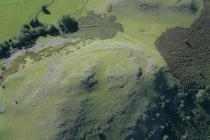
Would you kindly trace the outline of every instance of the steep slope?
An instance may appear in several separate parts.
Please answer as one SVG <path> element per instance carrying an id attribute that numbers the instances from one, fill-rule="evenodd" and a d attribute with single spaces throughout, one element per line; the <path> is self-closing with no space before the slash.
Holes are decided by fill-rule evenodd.
<path id="1" fill-rule="evenodd" d="M 51 139 L 64 140 L 97 139 L 101 140 L 130 139 L 161 139 L 165 133 L 166 123 L 169 119 L 164 109 L 160 110 L 160 98 L 165 101 L 161 96 L 167 96 L 163 93 L 174 93 L 174 96 L 178 92 L 176 88 L 179 82 L 167 70 L 163 75 L 161 68 L 167 65 L 155 46 L 155 42 L 162 33 L 168 29 L 176 26 L 189 27 L 200 14 L 203 7 L 202 1 L 198 1 L 198 8 L 196 12 L 192 12 L 190 1 L 185 0 L 178 4 L 173 0 L 168 1 L 156 0 L 150 0 L 146 2 L 133 0 L 104 0 L 99 2 L 96 0 L 82 1 L 70 0 L 62 3 L 58 0 L 49 9 L 52 15 L 39 15 L 39 19 L 43 22 L 48 23 L 55 23 L 57 18 L 62 14 L 70 13 L 77 18 L 80 24 L 80 29 L 77 33 L 71 34 L 66 38 L 66 42 L 59 46 L 46 46 L 42 48 L 36 47 L 31 52 L 27 52 L 21 56 L 19 68 L 17 72 L 6 77 L 0 90 L 0 139 L 9 140 L 42 140 Z M 47 38 L 39 42 L 49 42 Z M 68 11 L 69 5 L 74 7 Z M 142 6 L 140 2 L 144 2 Z"/>

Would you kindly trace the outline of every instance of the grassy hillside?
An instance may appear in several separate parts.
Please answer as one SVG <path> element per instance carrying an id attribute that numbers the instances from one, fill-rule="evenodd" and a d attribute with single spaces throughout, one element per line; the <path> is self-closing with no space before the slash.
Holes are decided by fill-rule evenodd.
<path id="1" fill-rule="evenodd" d="M 200 0 L 198 12 L 193 12 L 189 9 L 180 9 L 180 5 L 174 0 L 167 1 L 157 0 L 151 0 L 147 1 L 146 5 L 159 5 L 158 7 L 152 8 L 142 8 L 136 0 L 94 0 L 58 0 L 49 7 L 50 15 L 39 15 L 40 22 L 49 23 L 56 23 L 59 16 L 63 14 L 70 14 L 78 19 L 79 23 L 80 29 L 77 33 L 71 34 L 66 38 L 67 42 L 57 46 L 46 45 L 42 48 L 34 49 L 35 52 L 28 52 L 19 57 L 18 66 L 18 72 L 7 75 L 0 90 L 0 139 L 7 140 L 46 140 L 87 139 L 93 140 L 138 139 L 162 139 L 164 130 L 162 126 L 166 127 L 166 116 L 159 107 L 159 98 L 165 97 L 164 93 L 174 93 L 177 82 L 175 78 L 170 74 L 162 75 L 158 73 L 162 67 L 167 65 L 155 46 L 155 42 L 161 34 L 169 28 L 178 26 L 185 27 L 189 27 L 199 16 L 203 7 Z M 183 0 L 183 4 L 189 5 L 189 0 Z M 61 41 L 57 38 L 50 38 L 49 40 Z M 48 42 L 48 39 L 44 39 L 39 42 Z M 8 64 L 7 59 L 3 63 Z M 93 9 L 95 12 L 88 12 Z M 22 16 L 27 20 L 27 16 Z"/>

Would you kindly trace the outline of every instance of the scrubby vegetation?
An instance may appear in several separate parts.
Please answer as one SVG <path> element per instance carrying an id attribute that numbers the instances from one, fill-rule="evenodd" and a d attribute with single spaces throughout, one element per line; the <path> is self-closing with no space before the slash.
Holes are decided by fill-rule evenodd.
<path id="1" fill-rule="evenodd" d="M 177 78 L 181 80 L 183 84 L 186 88 L 190 88 L 194 87 L 195 88 L 204 87 L 210 83 L 210 57 L 209 53 L 210 49 L 209 44 L 210 40 L 209 39 L 210 36 L 209 31 L 209 26 L 210 22 L 209 17 L 210 8 L 206 5 L 209 5 L 209 1 L 205 1 L 206 7 L 201 16 L 189 29 L 176 27 L 178 28 L 171 29 L 164 33 L 156 43 L 158 47 L 158 49 L 161 53 L 168 64 L 172 72 Z"/>
<path id="2" fill-rule="evenodd" d="M 91 37 L 93 38 L 108 39 L 112 38 L 119 32 L 124 32 L 123 25 L 118 22 L 117 21 L 116 17 L 112 15 L 109 15 L 97 13 L 93 11 L 88 11 L 86 16 L 84 16 L 78 19 L 78 21 L 80 25 L 80 29 L 78 33 L 79 36 Z"/>

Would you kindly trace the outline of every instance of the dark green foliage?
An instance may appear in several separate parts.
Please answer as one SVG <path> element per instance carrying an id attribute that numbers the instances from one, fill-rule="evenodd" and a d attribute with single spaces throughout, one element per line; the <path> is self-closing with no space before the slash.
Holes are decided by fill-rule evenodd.
<path id="1" fill-rule="evenodd" d="M 208 96 L 208 88 L 199 90 L 189 89 L 187 90 L 183 88 L 175 78 L 172 78 L 170 73 L 162 70 L 156 74 L 156 78 L 155 80 L 157 93 L 161 94 L 154 100 L 153 104 L 156 104 L 156 109 L 151 112 L 158 112 L 159 119 L 160 117 L 162 121 L 161 127 L 162 129 L 162 138 L 166 138 L 170 140 L 178 140 L 182 139 L 197 140 L 207 140 L 210 135 L 209 131 L 210 117 L 209 102 L 206 97 L 201 103 L 196 100 L 198 92 L 202 94 L 202 100 L 204 94 Z M 151 125 L 155 125 L 155 123 L 160 122 L 157 118 L 156 121 Z M 175 84 L 169 84 L 173 82 Z M 155 139 L 156 137 L 152 137 Z"/>
<path id="2" fill-rule="evenodd" d="M 36 37 L 37 38 L 41 36 L 46 36 L 47 35 L 46 28 L 45 26 L 40 26 L 34 29 L 34 35 L 33 33 L 34 37 Z"/>
<path id="3" fill-rule="evenodd" d="M 72 18 L 68 15 L 64 15 L 62 16 L 61 16 L 58 22 L 58 24 L 60 31 L 62 31 L 64 33 L 71 33 L 75 32 L 79 29 L 78 24 L 78 22 L 73 18 Z"/>
<path id="4" fill-rule="evenodd" d="M 209 46 L 210 42 L 210 36 L 209 29 L 210 19 L 209 15 L 210 9 L 210 1 L 204 0 L 205 9 L 202 14 L 200 18 L 188 29 L 184 28 L 179 28 L 171 29 L 162 35 L 158 41 L 156 42 L 158 49 L 168 64 L 172 73 L 179 79 L 180 83 L 176 92 L 168 91 L 168 87 L 158 88 L 160 92 L 164 94 L 164 100 L 163 104 L 169 101 L 169 105 L 161 107 L 162 112 L 166 115 L 167 119 L 163 135 L 169 135 L 169 139 L 178 140 L 182 139 L 197 140 L 206 140 L 210 138 L 210 111 L 209 107 L 210 105 L 209 94 L 210 89 L 208 85 L 210 84 L 210 54 L 209 56 L 210 48 Z M 159 81 L 163 81 L 159 83 L 163 83 L 164 79 Z"/>
<path id="5" fill-rule="evenodd" d="M 43 26 L 43 24 L 39 21 L 37 17 L 34 17 L 30 22 L 30 26 L 33 28 L 40 27 L 38 26 Z"/>
<path id="6" fill-rule="evenodd" d="M 49 10 L 48 11 L 47 6 L 42 6 L 42 12 L 47 15 L 50 15 L 51 14 Z"/>
<path id="7" fill-rule="evenodd" d="M 167 70 L 162 69 L 155 75 L 154 82 L 154 87 L 157 94 L 152 99 L 151 103 L 148 107 L 144 114 L 140 117 L 135 128 L 133 128 L 133 132 L 126 139 L 132 139 L 137 140 L 141 139 L 148 140 L 158 140 L 162 139 L 167 140 L 207 140 L 210 136 L 209 125 L 210 127 L 210 110 L 209 108 L 210 104 L 208 100 L 206 100 L 201 104 L 196 101 L 196 96 L 199 91 L 198 90 L 190 89 L 186 90 L 180 85 L 178 80 Z M 199 90 L 202 94 L 208 92 L 209 88 L 204 89 Z M 207 95 L 209 96 L 209 92 Z"/>
<path id="8" fill-rule="evenodd" d="M 192 2 L 190 6 L 191 10 L 194 12 L 196 12 L 198 9 L 198 2 L 199 4 L 198 0 L 192 0 Z"/>
<path id="9" fill-rule="evenodd" d="M 29 25 L 24 25 L 17 34 L 16 39 L 16 46 L 15 44 L 14 48 L 19 48 L 17 49 L 23 48 L 27 48 L 31 46 L 35 42 L 36 38 L 37 35 L 35 31 L 31 28 L 30 27 Z"/>
<path id="10" fill-rule="evenodd" d="M 4 48 L 8 48 L 3 50 L 5 50 L 4 53 L 9 54 L 12 50 L 13 49 L 29 48 L 30 47 L 35 43 L 38 38 L 38 37 L 42 36 L 46 36 L 46 34 L 45 27 L 43 26 L 39 26 L 35 28 L 31 28 L 31 26 L 26 24 L 21 27 L 21 28 L 18 32 L 15 39 L 10 39 L 4 43 Z M 7 53 L 5 52 L 8 51 Z"/>
<path id="11" fill-rule="evenodd" d="M 202 103 L 204 103 L 207 99 L 207 95 L 208 93 L 204 90 L 199 90 L 197 94 L 196 95 L 196 101 L 201 104 Z"/>
<path id="12" fill-rule="evenodd" d="M 0 43 L 0 58 L 4 58 L 9 56 L 10 54 L 9 46 L 8 45 L 4 43 Z"/>
<path id="13" fill-rule="evenodd" d="M 20 28 L 20 32 L 26 33 L 30 32 L 30 28 L 31 29 L 30 25 L 26 24 L 25 24 Z"/>
<path id="14" fill-rule="evenodd" d="M 42 37 L 46 37 L 48 35 L 54 36 L 58 36 L 59 34 L 59 30 L 53 25 L 47 25 L 40 23 L 36 16 L 35 18 L 32 19 L 29 24 L 24 24 L 20 29 L 17 34 L 15 39 L 10 39 L 0 44 L 0 59 L 3 58 L 8 57 L 13 50 L 25 48 L 29 48 L 33 46 L 38 38 L 42 36 Z M 62 32 L 68 33 L 77 31 L 78 29 L 78 23 L 72 18 L 64 16 L 62 16 L 60 23 L 61 28 L 63 29 Z M 45 9 L 44 7 L 43 10 Z"/>
<path id="15" fill-rule="evenodd" d="M 95 78 L 95 74 L 92 74 L 88 76 L 83 80 L 81 82 L 81 86 L 85 89 L 89 91 L 91 91 L 93 88 L 94 90 L 94 88 L 97 84 L 98 82 Z"/>
<path id="16" fill-rule="evenodd" d="M 52 36 L 56 36 L 59 35 L 59 30 L 53 25 L 48 25 L 46 29 L 46 33 Z"/>

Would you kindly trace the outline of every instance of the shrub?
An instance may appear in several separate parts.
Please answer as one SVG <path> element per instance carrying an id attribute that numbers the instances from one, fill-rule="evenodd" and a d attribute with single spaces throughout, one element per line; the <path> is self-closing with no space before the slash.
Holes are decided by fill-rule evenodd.
<path id="1" fill-rule="evenodd" d="M 46 29 L 46 33 L 50 35 L 55 36 L 59 35 L 59 30 L 53 25 L 48 25 Z"/>

